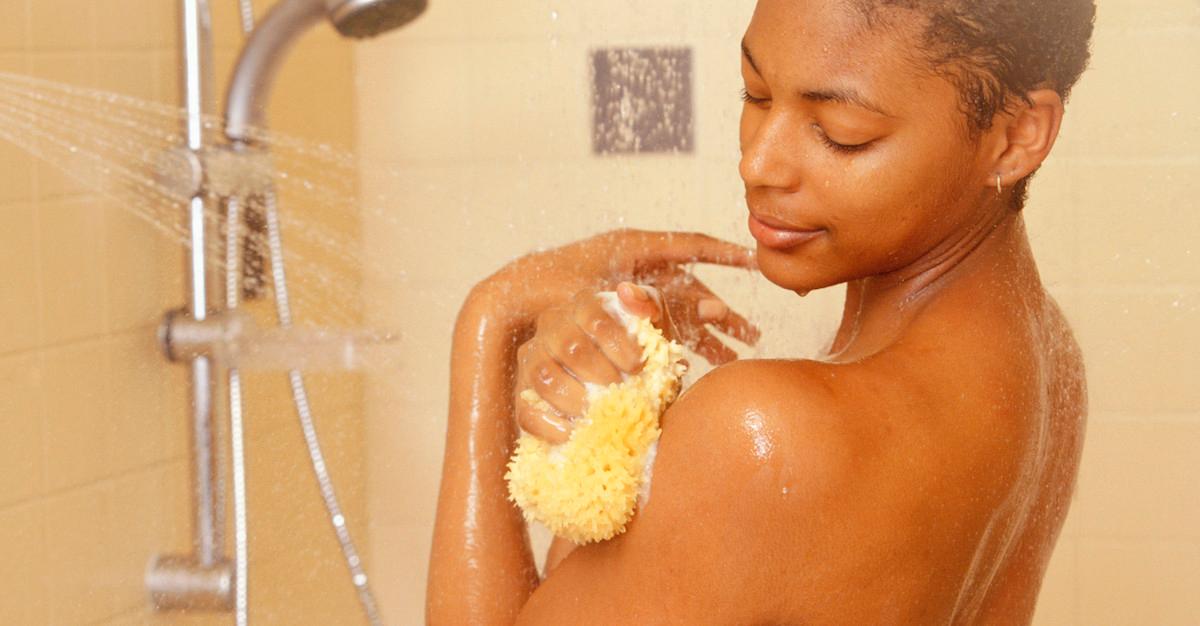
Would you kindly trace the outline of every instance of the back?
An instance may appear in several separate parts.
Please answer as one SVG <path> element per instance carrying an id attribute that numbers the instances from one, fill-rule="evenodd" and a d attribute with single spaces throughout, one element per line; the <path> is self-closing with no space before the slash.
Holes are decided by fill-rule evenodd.
<path id="1" fill-rule="evenodd" d="M 896 594 L 911 593 L 918 608 L 909 613 L 910 623 L 1021 624 L 1031 621 L 1044 572 L 1064 521 L 1075 485 L 1086 421 L 1086 388 L 1081 354 L 1068 325 L 1054 301 L 1039 288 L 997 294 L 994 283 L 965 281 L 937 297 L 889 348 L 849 366 L 865 369 L 901 401 L 888 402 L 867 396 L 859 410 L 869 413 L 869 405 L 890 404 L 893 427 L 916 434 L 915 438 L 891 435 L 879 446 L 894 448 L 888 471 L 907 475 L 906 482 L 889 487 L 913 493 L 909 499 L 878 495 L 880 503 L 889 503 L 894 513 L 880 523 L 902 530 L 891 535 L 897 570 L 910 569 L 928 573 L 892 590 Z M 921 546 L 920 552 L 906 555 L 900 545 L 908 541 Z M 881 598 L 880 617 L 889 609 Z"/>
<path id="2" fill-rule="evenodd" d="M 1067 322 L 1052 299 L 1038 288 L 1021 297 L 999 297 L 985 284 L 981 290 L 970 284 L 936 299 L 889 349 L 854 364 L 897 386 L 892 392 L 905 401 L 893 402 L 895 427 L 918 434 L 915 438 L 890 436 L 884 445 L 896 448 L 889 471 L 907 474 L 907 484 L 891 488 L 911 491 L 912 499 L 877 497 L 892 504 L 894 514 L 882 522 L 906 531 L 892 534 L 898 570 L 909 568 L 929 574 L 893 590 L 896 594 L 911 593 L 918 608 L 908 614 L 911 623 L 1020 624 L 1031 621 L 1043 576 L 1074 491 L 1086 420 L 1086 392 L 1082 357 Z M 920 544 L 922 550 L 904 560 L 903 542 Z M 889 609 L 881 598 L 880 617 Z"/>
<path id="3" fill-rule="evenodd" d="M 1046 395 L 1043 444 L 1022 486 L 1028 493 L 1020 498 L 1026 501 L 1008 520 L 998 521 L 997 527 L 1010 527 L 1011 545 L 1006 547 L 993 538 L 992 545 L 981 545 L 981 554 L 991 554 L 995 561 L 990 564 L 982 562 L 965 585 L 959 623 L 992 624 L 1018 624 L 1031 622 L 1045 570 L 1067 514 L 1076 481 L 1086 424 L 1087 407 L 1084 368 L 1081 353 L 1068 325 L 1056 304 L 1047 295 L 1041 323 L 1042 340 L 1038 350 L 1044 375 L 1040 385 Z"/>

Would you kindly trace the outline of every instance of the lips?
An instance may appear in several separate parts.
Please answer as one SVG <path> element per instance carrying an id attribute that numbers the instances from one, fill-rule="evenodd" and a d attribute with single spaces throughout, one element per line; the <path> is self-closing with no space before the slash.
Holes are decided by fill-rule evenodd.
<path id="1" fill-rule="evenodd" d="M 818 237 L 825 232 L 823 229 L 807 230 L 784 224 L 770 217 L 750 213 L 748 220 L 748 226 L 751 234 L 760 244 L 771 249 L 782 250 L 790 249 L 812 240 Z"/>

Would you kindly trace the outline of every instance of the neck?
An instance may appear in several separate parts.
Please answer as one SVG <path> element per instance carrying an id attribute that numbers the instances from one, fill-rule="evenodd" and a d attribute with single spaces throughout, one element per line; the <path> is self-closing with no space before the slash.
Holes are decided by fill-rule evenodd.
<path id="1" fill-rule="evenodd" d="M 988 281 L 1038 278 L 1028 243 L 1021 214 L 1004 211 L 956 240 L 943 243 L 915 262 L 895 271 L 848 282 L 842 321 L 828 355 L 834 360 L 856 360 L 883 350 L 896 341 L 924 307 L 944 294 L 953 284 L 982 280 Z"/>

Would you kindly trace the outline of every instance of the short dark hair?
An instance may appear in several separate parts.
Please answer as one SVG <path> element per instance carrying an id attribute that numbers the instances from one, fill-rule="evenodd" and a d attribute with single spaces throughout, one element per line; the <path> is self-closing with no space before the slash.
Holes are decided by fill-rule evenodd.
<path id="1" fill-rule="evenodd" d="M 993 118 L 1016 98 L 1025 98 L 1028 92 L 1041 88 L 1054 89 L 1065 102 L 1088 63 L 1095 16 L 1095 0 L 854 0 L 872 26 L 888 21 L 884 9 L 905 9 L 925 18 L 918 54 L 932 69 L 952 82 L 958 90 L 969 133 L 975 138 L 991 127 Z M 1014 190 L 1014 208 L 1020 208 L 1025 202 L 1029 177 L 1025 177 Z"/>

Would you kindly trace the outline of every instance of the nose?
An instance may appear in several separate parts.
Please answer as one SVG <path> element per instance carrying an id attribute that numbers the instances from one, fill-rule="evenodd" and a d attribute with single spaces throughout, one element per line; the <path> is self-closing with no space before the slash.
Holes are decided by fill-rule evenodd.
<path id="1" fill-rule="evenodd" d="M 747 189 L 761 187 L 794 190 L 800 185 L 801 161 L 796 127 L 785 112 L 774 109 L 766 112 L 745 113 L 742 122 L 742 154 L 739 166 L 739 171 Z"/>

